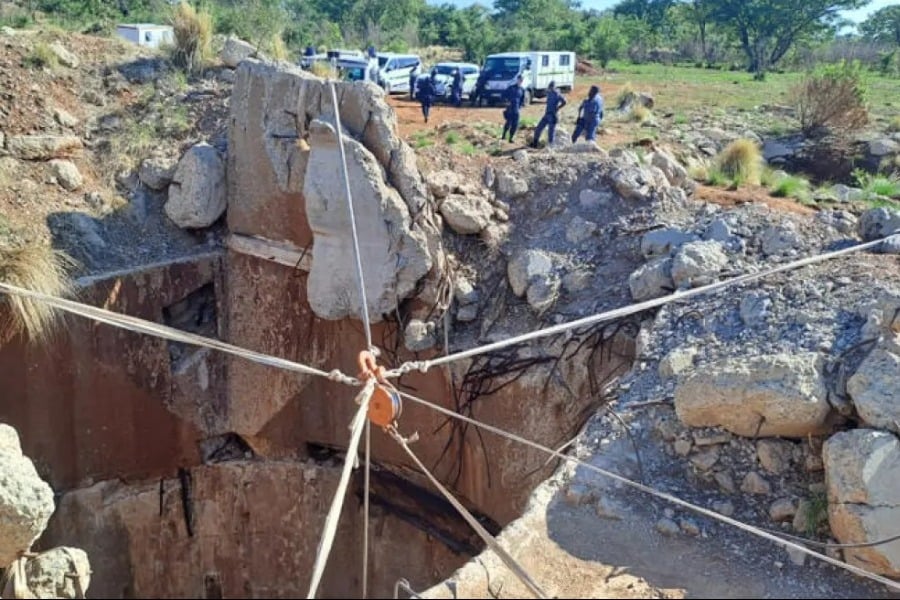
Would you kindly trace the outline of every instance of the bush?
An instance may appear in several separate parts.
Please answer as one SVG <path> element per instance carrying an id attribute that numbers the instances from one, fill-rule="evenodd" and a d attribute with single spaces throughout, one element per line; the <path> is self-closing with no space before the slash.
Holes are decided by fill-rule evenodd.
<path id="1" fill-rule="evenodd" d="M 632 120 L 640 124 L 644 124 L 652 119 L 652 111 L 643 105 L 638 103 L 633 103 L 631 110 L 631 116 Z"/>
<path id="2" fill-rule="evenodd" d="M 810 186 L 808 180 L 798 177 L 789 175 L 778 180 L 771 191 L 771 196 L 786 198 L 793 198 L 805 202 L 810 201 Z"/>
<path id="3" fill-rule="evenodd" d="M 808 135 L 820 135 L 827 132 L 845 134 L 859 130 L 868 123 L 868 110 L 866 104 L 865 84 L 860 64 L 842 62 L 824 68 L 814 74 L 808 76 L 793 92 L 803 132 Z"/>
<path id="4" fill-rule="evenodd" d="M 331 67 L 329 63 L 325 61 L 314 61 L 311 66 L 310 69 L 311 72 L 318 77 L 325 79 L 331 78 L 333 74 Z"/>
<path id="5" fill-rule="evenodd" d="M 716 158 L 714 170 L 733 181 L 736 186 L 743 184 L 759 185 L 763 166 L 762 156 L 756 143 L 748 139 L 738 139 L 727 146 Z"/>
<path id="6" fill-rule="evenodd" d="M 182 1 L 174 10 L 170 21 L 174 31 L 175 42 L 173 52 L 173 63 L 189 72 L 195 72 L 201 69 L 205 60 L 209 57 L 213 27 L 210 15 L 204 11 L 197 12 L 188 2 Z"/>
<path id="7" fill-rule="evenodd" d="M 31 68 L 51 68 L 57 66 L 58 59 L 55 53 L 50 49 L 48 45 L 42 42 L 38 42 L 24 59 L 24 66 Z"/>
<path id="8" fill-rule="evenodd" d="M 47 246 L 31 243 L 18 245 L 0 245 L 0 281 L 47 295 L 62 296 L 71 292 L 71 288 L 65 272 L 73 265 L 71 259 Z M 42 302 L 17 296 L 0 296 L 0 345 L 18 334 L 25 333 L 31 341 L 43 341 L 48 338 L 57 315 L 55 309 Z"/>

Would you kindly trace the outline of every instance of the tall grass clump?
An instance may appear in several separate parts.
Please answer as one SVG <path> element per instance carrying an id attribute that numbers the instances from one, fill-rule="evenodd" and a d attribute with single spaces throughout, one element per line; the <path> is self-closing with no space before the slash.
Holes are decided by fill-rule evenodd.
<path id="1" fill-rule="evenodd" d="M 866 89 L 862 68 L 858 62 L 842 62 L 824 67 L 809 75 L 792 91 L 803 133 L 810 136 L 820 136 L 828 133 L 845 135 L 862 129 L 869 121 L 869 114 L 867 106 Z"/>
<path id="2" fill-rule="evenodd" d="M 13 244 L 4 242 L 0 247 L 0 282 L 12 285 L 47 295 L 60 297 L 72 292 L 67 273 L 74 263 L 69 257 L 45 245 L 36 243 Z M 47 340 L 58 317 L 57 311 L 43 302 L 14 295 L 0 295 L 0 345 L 18 334 L 26 334 L 30 341 L 41 342 Z"/>
<path id="3" fill-rule="evenodd" d="M 213 28 L 212 20 L 210 14 L 201 10 L 199 12 L 187 2 L 183 1 L 174 8 L 170 21 L 174 31 L 175 40 L 172 59 L 177 66 L 190 73 L 199 71 L 209 57 Z"/>
<path id="4" fill-rule="evenodd" d="M 759 148 L 754 141 L 743 138 L 734 141 L 725 148 L 716 158 L 713 170 L 718 172 L 729 179 L 737 186 L 744 184 L 759 185 L 763 166 L 762 156 Z"/>

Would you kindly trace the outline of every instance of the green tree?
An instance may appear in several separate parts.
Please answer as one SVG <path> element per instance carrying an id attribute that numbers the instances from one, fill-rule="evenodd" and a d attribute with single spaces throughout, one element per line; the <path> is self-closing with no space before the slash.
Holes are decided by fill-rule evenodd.
<path id="1" fill-rule="evenodd" d="M 622 25 L 621 19 L 610 15 L 604 15 L 597 21 L 592 36 L 594 43 L 592 55 L 600 61 L 601 67 L 606 68 L 610 60 L 619 58 L 627 47 L 628 39 Z"/>
<path id="2" fill-rule="evenodd" d="M 900 47 L 900 5 L 891 5 L 883 8 L 877 11 L 860 24 L 860 30 L 863 35 L 869 39 L 876 41 L 890 43 Z"/>
<path id="3" fill-rule="evenodd" d="M 717 0 L 712 16 L 721 25 L 733 30 L 746 57 L 748 70 L 762 77 L 769 68 L 779 62 L 798 39 L 834 24 L 840 12 L 865 5 L 869 0 L 777 0 Z"/>
<path id="4" fill-rule="evenodd" d="M 674 0 L 623 0 L 612 9 L 617 16 L 632 17 L 646 22 L 654 32 L 659 32 L 665 23 L 669 9 L 674 4 Z"/>
<path id="5" fill-rule="evenodd" d="M 496 40 L 496 31 L 487 9 L 479 5 L 475 5 L 462 10 L 455 10 L 450 18 L 447 41 L 449 45 L 463 49 L 465 60 L 479 63 L 495 48 Z"/>

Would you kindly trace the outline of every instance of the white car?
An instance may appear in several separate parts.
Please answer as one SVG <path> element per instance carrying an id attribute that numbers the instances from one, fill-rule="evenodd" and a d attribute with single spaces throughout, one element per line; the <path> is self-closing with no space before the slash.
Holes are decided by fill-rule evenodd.
<path id="1" fill-rule="evenodd" d="M 479 66 L 473 63 L 457 62 L 443 62 L 437 64 L 429 71 L 423 72 L 422 76 L 429 76 L 432 71 L 436 73 L 435 80 L 435 84 L 436 98 L 449 100 L 452 95 L 452 85 L 454 73 L 456 69 L 460 69 L 463 79 L 462 92 L 464 96 L 470 96 L 475 88 L 480 71 Z"/>
<path id="2" fill-rule="evenodd" d="M 377 53 L 378 66 L 377 83 L 389 94 L 395 92 L 409 92 L 410 80 L 411 73 L 417 68 L 421 68 L 421 59 L 416 55 L 409 54 Z"/>

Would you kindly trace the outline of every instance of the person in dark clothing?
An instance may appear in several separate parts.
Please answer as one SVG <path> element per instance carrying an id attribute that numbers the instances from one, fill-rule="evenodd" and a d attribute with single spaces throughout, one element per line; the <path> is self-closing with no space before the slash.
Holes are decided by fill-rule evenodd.
<path id="1" fill-rule="evenodd" d="M 594 141 L 598 127 L 604 116 L 604 106 L 602 97 L 598 86 L 595 85 L 590 88 L 588 96 L 581 104 L 579 108 L 579 117 L 576 123 L 576 129 L 572 136 L 572 143 L 576 142 L 579 136 L 584 133 L 586 141 Z"/>
<path id="2" fill-rule="evenodd" d="M 505 97 L 507 101 L 507 106 L 504 112 L 505 122 L 501 139 L 506 139 L 507 131 L 509 134 L 509 141 L 512 142 L 519 125 L 520 111 L 525 103 L 525 91 L 523 87 L 523 77 L 519 75 L 515 84 L 509 87 L 506 92 Z"/>
<path id="3" fill-rule="evenodd" d="M 410 99 L 415 101 L 416 95 L 416 86 L 420 73 L 420 65 L 416 65 L 411 71 L 409 77 L 409 83 Z"/>
<path id="4" fill-rule="evenodd" d="M 426 123 L 428 122 L 429 114 L 432 104 L 433 104 L 436 92 L 435 81 L 435 73 L 433 70 L 430 76 L 420 80 L 417 95 L 421 103 L 423 115 Z"/>
<path id="5" fill-rule="evenodd" d="M 474 107 L 483 96 L 486 83 L 489 73 L 486 71 L 481 71 L 477 79 L 474 90 L 470 97 L 472 107 Z"/>
<path id="6" fill-rule="evenodd" d="M 541 136 L 545 127 L 548 128 L 548 143 L 553 144 L 556 126 L 558 121 L 558 111 L 564 107 L 567 103 L 564 97 L 556 89 L 555 82 L 551 81 L 548 87 L 548 93 L 546 103 L 545 113 L 538 125 L 535 132 L 532 147 L 537 148 Z"/>
<path id="7" fill-rule="evenodd" d="M 463 80 L 460 68 L 456 68 L 453 73 L 452 88 L 452 101 L 455 107 L 460 107 L 462 102 L 462 90 Z"/>

